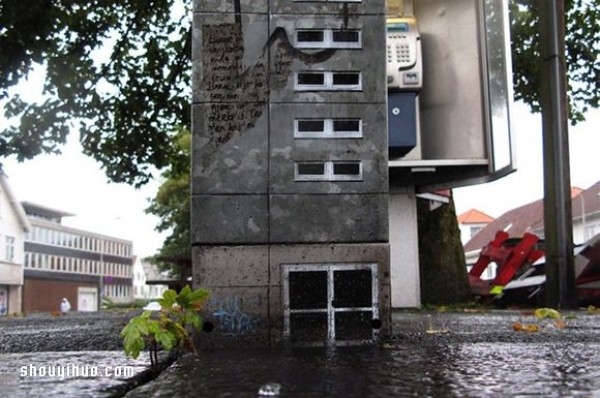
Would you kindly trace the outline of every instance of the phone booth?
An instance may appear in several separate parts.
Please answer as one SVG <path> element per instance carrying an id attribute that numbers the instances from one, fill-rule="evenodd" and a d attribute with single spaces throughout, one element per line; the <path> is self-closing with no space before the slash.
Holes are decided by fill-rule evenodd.
<path id="1" fill-rule="evenodd" d="M 498 178 L 514 170 L 513 164 L 510 110 L 512 102 L 512 83 L 508 10 L 507 0 L 388 0 L 387 36 L 388 124 L 390 163 L 390 182 L 392 186 L 414 186 L 425 191 L 434 187 L 451 187 Z"/>
<path id="2" fill-rule="evenodd" d="M 389 211 L 392 300 L 392 307 L 416 307 L 420 306 L 418 244 L 416 202 L 418 196 L 437 190 L 489 181 L 506 175 L 514 170 L 511 130 L 512 82 L 508 9 L 508 0 L 388 0 L 386 30 L 388 101 L 389 176 L 390 190 Z"/>

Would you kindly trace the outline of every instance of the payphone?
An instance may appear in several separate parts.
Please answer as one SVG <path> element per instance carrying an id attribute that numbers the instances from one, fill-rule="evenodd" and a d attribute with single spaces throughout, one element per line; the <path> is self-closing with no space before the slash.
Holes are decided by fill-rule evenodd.
<path id="1" fill-rule="evenodd" d="M 423 79 L 423 70 L 420 34 L 414 16 L 404 18 L 388 18 L 386 22 L 387 34 L 387 74 L 388 96 L 388 118 L 389 152 L 390 158 L 396 158 L 404 156 L 416 146 L 418 136 L 417 131 L 418 127 L 417 112 L 417 95 L 422 87 Z"/>
<path id="2" fill-rule="evenodd" d="M 386 27 L 387 31 L 387 76 L 388 90 L 394 90 L 417 91 L 422 87 L 422 67 L 421 44 L 420 36 L 417 27 L 415 17 L 410 18 L 391 18 L 387 19 Z"/>

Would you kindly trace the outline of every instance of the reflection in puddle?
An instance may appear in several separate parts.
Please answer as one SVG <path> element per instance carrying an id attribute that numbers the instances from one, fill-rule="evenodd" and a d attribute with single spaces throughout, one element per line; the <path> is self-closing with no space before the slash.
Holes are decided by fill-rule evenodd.
<path id="1" fill-rule="evenodd" d="M 436 397 L 542 396 L 547 397 L 600 396 L 600 343 L 445 343 L 430 341 L 423 345 L 413 344 L 399 345 L 394 348 L 367 347 L 280 349 L 216 350 L 202 351 L 198 357 L 185 356 L 155 380 L 132 391 L 126 397 L 169 397 L 176 396 L 213 397 L 255 397 L 264 386 L 278 386 L 278 397 L 403 397 L 407 396 Z M 106 388 L 122 383 L 125 378 L 115 374 L 130 369 L 137 373 L 145 369 L 149 359 L 144 355 L 135 361 L 125 357 L 122 352 L 102 352 L 50 352 L 0 355 L 0 387 L 2 396 L 21 397 L 30 396 L 107 397 Z M 94 366 L 97 374 L 88 373 L 62 379 L 57 374 L 49 375 L 51 367 L 78 366 L 80 371 L 86 366 Z M 28 375 L 20 375 L 24 366 Z M 31 374 L 33 368 L 38 372 L 35 376 Z M 106 375 L 108 368 L 114 373 Z"/>
<path id="2" fill-rule="evenodd" d="M 430 344 L 426 347 L 414 345 L 402 346 L 392 349 L 383 349 L 375 347 L 323 349 L 211 351 L 202 352 L 198 358 L 186 357 L 154 381 L 131 392 L 127 397 L 159 397 L 182 396 L 209 397 L 256 397 L 258 388 L 266 382 L 275 382 L 281 385 L 280 397 L 381 397 L 428 396 L 432 397 L 541 396 L 549 397 L 588 396 L 600 393 L 600 367 L 599 344 L 548 343 L 542 344 L 478 343 L 443 345 Z"/>

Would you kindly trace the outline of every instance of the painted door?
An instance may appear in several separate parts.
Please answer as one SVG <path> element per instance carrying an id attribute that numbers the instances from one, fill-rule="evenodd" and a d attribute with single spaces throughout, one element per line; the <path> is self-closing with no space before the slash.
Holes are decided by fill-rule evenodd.
<path id="1" fill-rule="evenodd" d="M 342 345 L 362 343 L 373 340 L 376 335 L 379 315 L 378 306 L 377 264 L 295 264 L 286 266 L 283 273 L 284 295 L 284 335 L 294 343 L 313 345 L 329 344 Z"/>

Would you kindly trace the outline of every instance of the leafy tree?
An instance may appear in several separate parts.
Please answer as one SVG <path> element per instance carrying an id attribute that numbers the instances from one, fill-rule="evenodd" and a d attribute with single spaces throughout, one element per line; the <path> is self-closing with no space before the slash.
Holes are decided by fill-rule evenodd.
<path id="1" fill-rule="evenodd" d="M 162 174 L 163 181 L 146 212 L 157 216 L 160 220 L 155 229 L 160 232 L 170 231 L 170 235 L 165 240 L 161 248 L 152 261 L 162 269 L 172 269 L 176 275 L 181 273 L 172 262 L 161 261 L 160 258 L 182 259 L 191 258 L 190 223 L 191 218 L 190 209 L 190 166 L 191 134 L 189 130 L 181 129 L 174 138 L 172 156 L 170 165 Z"/>
<path id="2" fill-rule="evenodd" d="M 4 101 L 4 116 L 16 119 L 0 132 L 0 156 L 16 154 L 19 160 L 31 158 L 41 153 L 57 153 L 65 142 L 69 129 L 77 127 L 85 153 L 98 160 L 112 181 L 140 185 L 148 181 L 154 167 L 161 168 L 169 164 L 173 153 L 172 136 L 176 126 L 189 126 L 191 29 L 191 1 L 171 0 L 38 0 L 34 1 L 2 0 L 0 7 L 0 99 Z M 10 90 L 16 85 L 24 82 L 36 64 L 44 65 L 46 72 L 43 102 L 27 102 Z"/>
<path id="3" fill-rule="evenodd" d="M 565 0 L 566 15 L 566 38 L 567 46 L 566 57 L 568 84 L 568 94 L 570 109 L 570 119 L 573 124 L 585 120 L 585 114 L 591 108 L 598 108 L 600 103 L 600 0 Z M 528 104 L 533 112 L 541 112 L 539 88 L 545 82 L 541 82 L 540 71 L 541 65 L 539 43 L 540 37 L 538 25 L 539 17 L 539 7 L 546 3 L 535 0 L 511 0 L 510 4 L 513 63 L 513 80 L 516 99 Z"/>

